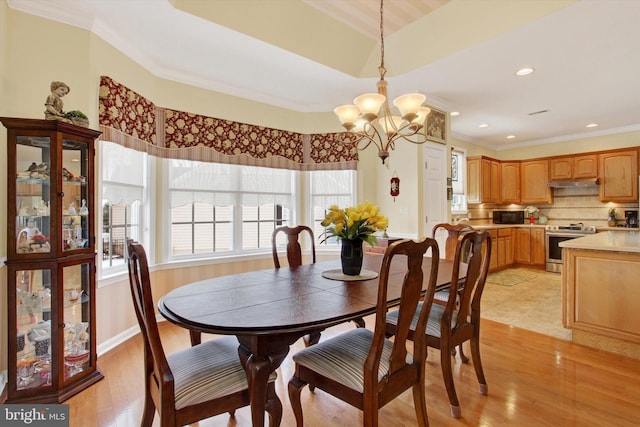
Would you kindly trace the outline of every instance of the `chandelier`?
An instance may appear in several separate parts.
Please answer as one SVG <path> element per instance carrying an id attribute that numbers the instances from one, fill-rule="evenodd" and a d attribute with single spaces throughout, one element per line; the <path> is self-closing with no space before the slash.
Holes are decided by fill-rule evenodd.
<path id="1" fill-rule="evenodd" d="M 368 93 L 358 96 L 353 100 L 354 104 L 337 106 L 334 110 L 344 128 L 356 138 L 345 144 L 356 144 L 358 149 L 363 150 L 373 143 L 378 149 L 378 155 L 384 164 L 389 155 L 389 151 L 395 149 L 396 140 L 403 139 L 415 144 L 421 144 L 427 141 L 424 123 L 431 109 L 423 105 L 426 99 L 425 95 L 417 93 L 412 93 L 399 96 L 392 102 L 401 115 L 393 115 L 387 99 L 387 83 L 384 78 L 386 73 L 384 62 L 384 35 L 383 0 L 380 0 L 380 36 L 381 62 L 378 68 L 380 79 L 377 83 L 377 93 Z"/>

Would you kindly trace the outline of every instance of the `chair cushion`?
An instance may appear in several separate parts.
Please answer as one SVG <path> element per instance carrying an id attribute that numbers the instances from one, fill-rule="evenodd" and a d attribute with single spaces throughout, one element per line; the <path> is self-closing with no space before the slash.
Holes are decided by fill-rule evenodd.
<path id="1" fill-rule="evenodd" d="M 441 319 L 445 309 L 445 305 L 436 304 L 432 304 L 427 323 L 426 334 L 432 336 L 440 338 L 441 336 L 440 325 Z M 398 310 L 387 312 L 386 322 L 389 324 L 396 325 L 398 318 Z M 411 330 L 415 330 L 419 316 L 420 311 L 423 303 L 421 301 L 418 305 L 410 326 Z M 454 328 L 456 324 L 457 311 L 454 311 L 451 323 L 452 321 L 451 327 Z"/>
<path id="2" fill-rule="evenodd" d="M 449 298 L 449 290 L 442 290 L 434 293 L 434 300 L 440 301 L 443 302 L 447 302 Z"/>
<path id="3" fill-rule="evenodd" d="M 302 350 L 292 356 L 295 362 L 345 386 L 362 393 L 364 389 L 364 364 L 368 355 L 374 335 L 371 330 L 364 328 L 356 328 Z M 385 340 L 383 351 L 378 373 L 378 379 L 380 382 L 389 371 L 393 342 L 389 340 Z M 412 363 L 413 355 L 407 354 L 407 363 Z"/>
<path id="4" fill-rule="evenodd" d="M 240 362 L 238 351 L 238 342 L 235 337 L 229 336 L 208 341 L 193 347 L 182 350 L 167 356 L 167 360 L 174 377 L 175 407 L 178 410 L 188 406 L 214 399 L 246 389 L 248 386 L 245 372 Z M 275 380 L 275 373 L 270 380 Z"/>

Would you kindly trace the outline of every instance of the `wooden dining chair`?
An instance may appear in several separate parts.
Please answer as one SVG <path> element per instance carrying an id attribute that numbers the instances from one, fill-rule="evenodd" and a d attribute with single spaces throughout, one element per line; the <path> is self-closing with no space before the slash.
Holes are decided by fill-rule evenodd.
<path id="1" fill-rule="evenodd" d="M 233 417 L 236 409 L 250 404 L 250 399 L 246 375 L 238 354 L 238 343 L 235 337 L 221 337 L 177 352 L 169 355 L 165 355 L 157 325 L 146 254 L 143 246 L 131 240 L 128 244 L 128 260 L 129 280 L 135 311 L 144 341 L 145 400 L 141 426 L 151 427 L 156 410 L 159 414 L 161 426 L 184 426 L 228 411 Z M 269 415 L 271 427 L 279 426 L 282 415 L 282 405 L 275 391 L 275 373 L 268 384 L 266 409 Z"/>
<path id="2" fill-rule="evenodd" d="M 363 411 L 363 426 L 378 426 L 378 410 L 406 390 L 412 388 L 418 426 L 428 426 L 425 392 L 425 378 L 426 344 L 420 334 L 416 334 L 412 355 L 408 353 L 406 343 L 410 326 L 419 302 L 422 301 L 415 327 L 415 331 L 424 333 L 427 318 L 432 302 L 438 271 L 439 255 L 436 241 L 427 237 L 419 242 L 407 240 L 395 242 L 386 249 L 379 277 L 375 324 L 374 329 L 356 328 L 302 350 L 294 355 L 295 372 L 288 386 L 290 400 L 298 427 L 303 426 L 303 416 L 300 397 L 304 385 L 315 386 Z M 397 258 L 394 262 L 407 262 L 399 304 L 399 321 L 395 340 L 389 340 L 385 336 L 390 265 L 397 255 L 404 255 L 407 259 Z M 422 273 L 423 256 L 430 248 L 433 259 L 430 272 Z M 425 274 L 429 276 L 425 296 L 421 297 Z"/>
<path id="3" fill-rule="evenodd" d="M 438 234 L 442 234 L 442 232 L 446 232 L 445 249 L 445 259 L 453 261 L 454 257 L 458 238 L 461 235 L 459 234 L 475 230 L 472 226 L 465 224 L 459 224 L 439 223 L 434 226 L 432 230 L 432 237 L 437 240 Z M 444 305 L 447 303 L 449 296 L 449 289 L 442 289 L 437 291 L 434 296 L 434 303 Z M 466 364 L 469 360 L 464 353 L 463 347 L 459 345 L 459 353 L 460 357 Z M 458 289 L 458 303 L 459 303 L 463 286 L 463 283 Z M 457 354 L 454 348 L 451 353 L 453 358 Z"/>
<path id="4" fill-rule="evenodd" d="M 441 230 L 447 233 L 445 243 L 444 259 L 453 260 L 455 255 L 456 247 L 459 235 L 466 232 L 474 231 L 473 227 L 467 224 L 457 224 L 455 225 L 447 223 L 439 223 L 434 226 L 432 230 L 432 237 L 437 240 L 437 234 L 441 234 Z"/>
<path id="5" fill-rule="evenodd" d="M 286 234 L 287 242 L 286 248 L 289 267 L 296 267 L 303 264 L 302 249 L 300 243 L 300 237 L 303 233 L 307 233 L 310 239 L 311 253 L 311 262 L 316 263 L 316 256 L 314 234 L 311 228 L 303 225 L 299 225 L 294 227 L 283 226 L 276 228 L 272 234 L 272 253 L 275 268 L 280 268 L 280 262 L 277 241 L 279 234 Z M 321 335 L 320 333 L 312 333 L 304 337 L 305 345 L 308 346 L 318 342 Z M 359 327 L 365 327 L 364 319 L 360 318 L 352 320 Z"/>
<path id="6" fill-rule="evenodd" d="M 280 268 L 280 261 L 278 251 L 277 239 L 280 234 L 286 235 L 287 241 L 287 245 L 286 247 L 288 263 L 290 267 L 296 267 L 302 265 L 303 263 L 302 251 L 300 243 L 300 236 L 304 233 L 308 234 L 310 240 L 311 254 L 311 262 L 316 263 L 316 256 L 314 236 L 312 229 L 307 226 L 299 225 L 298 226 L 292 227 L 285 226 L 277 227 L 272 234 L 272 251 L 274 264 L 275 268 Z"/>
<path id="7" fill-rule="evenodd" d="M 486 395 L 488 390 L 481 362 L 479 341 L 480 323 L 480 303 L 489 267 L 489 260 L 492 242 L 488 231 L 475 231 L 463 234 L 458 237 L 454 258 L 449 297 L 446 305 L 433 304 L 428 317 L 426 329 L 426 345 L 440 350 L 440 356 L 443 378 L 449 399 L 452 417 L 458 418 L 462 415 L 454 384 L 450 354 L 454 348 L 469 340 L 474 368 L 479 384 L 480 393 Z M 393 311 L 387 317 L 387 336 L 393 336 L 401 331 L 398 319 L 400 313 Z M 422 311 L 416 311 L 409 336 L 412 340 L 420 338 L 416 325 Z M 459 297 L 458 289 L 463 289 L 459 303 L 455 300 Z"/>

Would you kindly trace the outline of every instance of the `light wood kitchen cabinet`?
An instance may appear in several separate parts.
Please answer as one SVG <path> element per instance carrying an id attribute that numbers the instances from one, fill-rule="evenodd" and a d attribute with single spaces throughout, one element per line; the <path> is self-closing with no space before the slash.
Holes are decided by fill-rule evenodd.
<path id="1" fill-rule="evenodd" d="M 520 203 L 520 162 L 501 162 L 501 199 L 502 203 Z"/>
<path id="2" fill-rule="evenodd" d="M 467 175 L 468 203 L 472 204 L 477 203 L 500 203 L 501 199 L 501 177 L 500 162 L 496 160 L 487 157 L 482 156 L 467 159 Z"/>
<path id="3" fill-rule="evenodd" d="M 497 246 L 497 267 L 498 269 L 510 266 L 514 264 L 513 228 L 501 228 L 497 230 L 496 248 Z"/>
<path id="4" fill-rule="evenodd" d="M 597 154 L 588 154 L 586 155 L 575 156 L 574 161 L 574 165 L 573 178 L 579 179 L 582 178 L 598 178 L 598 158 Z"/>
<path id="5" fill-rule="evenodd" d="M 489 232 L 491 236 L 492 246 L 489 269 L 491 271 L 495 270 L 498 266 L 498 244 L 497 246 L 498 238 L 497 229 L 490 229 Z"/>
<path id="6" fill-rule="evenodd" d="M 520 203 L 525 204 L 551 204 L 553 201 L 552 190 L 548 185 L 549 169 L 549 161 L 546 159 L 538 159 L 540 160 L 522 161 L 520 164 L 520 178 L 521 192 Z"/>
<path id="7" fill-rule="evenodd" d="M 515 228 L 516 237 L 515 240 L 515 262 L 519 264 L 540 265 L 544 265 L 546 258 L 544 228 Z"/>
<path id="8" fill-rule="evenodd" d="M 482 191 L 482 177 L 481 158 L 467 158 L 467 203 L 472 204 L 477 203 L 481 203 Z"/>
<path id="9" fill-rule="evenodd" d="M 549 159 L 549 180 L 565 180 L 572 179 L 595 178 L 598 176 L 598 161 L 597 154 L 588 154 L 586 155 L 558 157 Z"/>
<path id="10" fill-rule="evenodd" d="M 638 149 L 614 151 L 599 154 L 600 186 L 600 201 L 605 202 L 634 202 L 638 201 Z"/>
<path id="11" fill-rule="evenodd" d="M 637 320 L 640 309 L 640 292 L 637 279 L 640 275 L 640 258 L 636 252 L 605 251 L 571 248 L 564 248 L 563 253 L 563 269 L 562 282 L 563 326 L 574 331 L 572 341 L 611 351 L 611 348 L 623 348 L 632 349 L 640 343 L 640 324 Z"/>

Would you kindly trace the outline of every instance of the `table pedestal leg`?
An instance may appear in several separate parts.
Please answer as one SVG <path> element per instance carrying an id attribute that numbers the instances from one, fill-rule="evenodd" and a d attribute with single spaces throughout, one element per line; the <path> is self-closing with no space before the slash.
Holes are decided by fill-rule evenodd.
<path id="1" fill-rule="evenodd" d="M 265 407 L 267 395 L 267 388 L 270 374 L 278 368 L 286 356 L 289 348 L 287 344 L 286 348 L 272 354 L 261 356 L 257 356 L 241 344 L 238 349 L 242 364 L 247 374 L 250 397 L 252 418 L 252 425 L 263 427 L 264 425 Z"/>

